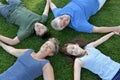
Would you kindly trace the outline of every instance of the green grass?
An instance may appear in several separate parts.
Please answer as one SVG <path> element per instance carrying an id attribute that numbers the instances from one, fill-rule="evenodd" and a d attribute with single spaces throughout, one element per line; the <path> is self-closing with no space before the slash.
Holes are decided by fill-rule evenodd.
<path id="1" fill-rule="evenodd" d="M 90 18 L 90 23 L 91 23 L 97 26 L 115 26 L 120 25 L 120 0 L 107 0 L 106 4 L 104 6 L 97 14 Z M 55 74 L 55 79 L 58 80 L 73 80 L 73 66 L 71 62 L 63 55 L 59 52 L 56 56 L 48 58 L 53 66 Z M 51 11 L 50 11 L 49 15 L 49 19 L 47 23 L 47 25 L 51 32 L 51 36 L 57 38 L 60 42 L 60 46 L 61 46 L 68 40 L 78 36 L 83 37 L 87 39 L 99 38 L 105 34 L 93 34 L 83 33 L 77 32 L 69 28 L 67 28 L 62 31 L 56 31 L 51 28 L 50 23 L 53 18 L 53 15 Z M 112 38 L 97 48 L 99 49 L 106 55 L 111 57 L 114 60 L 120 63 L 120 43 L 120 37 L 118 36 L 113 36 Z M 22 42 L 14 47 L 19 48 L 32 48 L 37 52 L 42 44 L 47 40 L 42 40 L 42 39 L 37 37 L 34 35 L 26 39 Z M 0 17 L 0 34 L 4 35 L 5 36 L 13 38 L 13 37 L 17 35 L 14 33 L 16 33 L 18 29 L 19 28 L 14 25 L 9 24 L 1 15 Z M 16 58 L 6 52 L 1 48 L 0 49 L 0 73 L 4 72 L 7 69 L 15 62 Z M 22 0 L 26 7 L 32 11 L 41 15 L 44 9 L 45 4 L 45 0 Z M 98 76 L 89 71 L 85 69 L 82 69 L 82 80 L 101 80 Z M 53 0 L 53 1 L 58 7 L 62 7 L 70 1 L 71 0 Z M 36 79 L 37 80 L 43 80 L 41 76 L 40 78 Z M 2 2 L 6 3 L 5 0 L 0 0 Z"/>

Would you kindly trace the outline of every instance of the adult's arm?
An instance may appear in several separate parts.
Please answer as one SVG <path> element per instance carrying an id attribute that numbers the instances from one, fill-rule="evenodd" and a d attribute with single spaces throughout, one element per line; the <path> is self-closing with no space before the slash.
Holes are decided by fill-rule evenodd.
<path id="1" fill-rule="evenodd" d="M 43 74 L 44 80 L 54 80 L 54 72 L 52 67 L 50 63 L 47 63 L 43 68 Z"/>
<path id="2" fill-rule="evenodd" d="M 116 26 L 108 27 L 101 27 L 93 26 L 93 32 L 96 33 L 102 33 L 115 32 L 120 32 L 120 26 Z"/>
<path id="3" fill-rule="evenodd" d="M 82 61 L 80 61 L 77 57 L 74 62 L 74 80 L 82 80 L 80 79 L 81 77 L 81 69 L 83 64 Z"/>
<path id="4" fill-rule="evenodd" d="M 52 11 L 54 9 L 57 8 L 55 4 L 50 0 L 49 0 L 50 2 L 50 7 Z"/>
<path id="5" fill-rule="evenodd" d="M 19 43 L 20 43 L 20 41 L 18 37 L 17 36 L 14 38 L 13 39 L 0 35 L 0 41 L 4 41 L 3 42 L 8 44 L 11 45 L 15 45 Z"/>
<path id="6" fill-rule="evenodd" d="M 120 34 L 117 32 L 112 32 L 110 33 L 109 33 L 106 35 L 95 41 L 88 44 L 89 45 L 95 47 L 99 46 L 101 44 L 106 41 L 115 34 L 118 35 Z"/>
<path id="7" fill-rule="evenodd" d="M 43 15 L 47 15 L 48 17 L 49 10 L 50 0 L 47 0 L 46 5 L 44 10 Z"/>
<path id="8" fill-rule="evenodd" d="M 5 44 L 0 41 L 0 46 L 7 52 L 16 57 L 18 57 L 22 54 L 28 50 L 29 49 L 17 49 L 11 46 Z"/>

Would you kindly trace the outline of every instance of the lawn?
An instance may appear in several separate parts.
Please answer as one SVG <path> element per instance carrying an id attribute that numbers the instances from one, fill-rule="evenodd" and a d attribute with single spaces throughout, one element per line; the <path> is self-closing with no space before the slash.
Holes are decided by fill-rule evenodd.
<path id="1" fill-rule="evenodd" d="M 99 26 L 116 26 L 120 25 L 120 0 L 107 0 L 107 1 L 103 8 L 95 15 L 91 17 L 89 21 L 94 25 Z M 67 59 L 65 55 L 63 55 L 59 52 L 58 54 L 53 57 L 50 57 L 48 58 L 53 66 L 55 74 L 55 80 L 73 80 L 73 64 Z M 54 18 L 52 13 L 50 10 L 48 21 L 46 25 L 47 25 L 51 32 L 51 37 L 53 37 L 57 38 L 60 42 L 60 47 L 68 40 L 78 36 L 85 38 L 89 40 L 95 39 L 99 38 L 105 34 L 92 34 L 77 32 L 69 28 L 67 28 L 62 31 L 56 31 L 53 29 L 51 27 L 50 23 L 53 18 Z M 120 36 L 113 36 L 112 38 L 103 44 L 98 47 L 97 48 L 102 51 L 105 55 L 109 56 L 114 60 L 119 63 L 120 63 Z M 26 39 L 19 44 L 13 47 L 19 48 L 23 48 L 23 49 L 27 48 L 31 48 L 35 50 L 37 52 L 42 44 L 46 41 L 34 35 Z M 0 17 L 0 34 L 9 37 L 14 38 L 16 35 L 18 28 L 18 26 L 10 24 L 1 16 Z M 7 69 L 16 61 L 16 57 L 13 56 L 4 51 L 1 47 L 0 50 L 0 73 L 4 72 Z M 45 3 L 47 1 L 43 0 L 22 0 L 22 1 L 26 6 L 26 7 L 32 11 L 41 15 L 44 9 Z M 89 71 L 85 69 L 82 69 L 82 74 L 81 72 L 82 78 L 81 80 L 101 80 L 98 76 Z M 66 5 L 70 0 L 53 0 L 53 1 L 57 6 L 58 7 L 62 7 Z M 43 78 L 41 77 L 37 79 L 35 80 L 43 80 Z M 6 3 L 5 0 L 0 0 L 1 2 Z"/>

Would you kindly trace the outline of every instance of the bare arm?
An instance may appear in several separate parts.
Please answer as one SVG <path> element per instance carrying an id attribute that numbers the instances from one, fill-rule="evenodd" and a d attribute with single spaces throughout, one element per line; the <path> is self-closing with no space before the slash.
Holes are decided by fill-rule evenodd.
<path id="1" fill-rule="evenodd" d="M 9 46 L 1 42 L 0 41 L 0 46 L 7 52 L 16 57 L 18 57 L 26 51 L 29 49 L 17 49 L 11 46 Z"/>
<path id="2" fill-rule="evenodd" d="M 76 58 L 74 64 L 74 80 L 80 80 L 81 74 L 81 68 L 83 64 L 82 63 L 79 59 Z"/>
<path id="3" fill-rule="evenodd" d="M 50 0 L 50 7 L 52 11 L 54 9 L 57 8 L 55 4 Z"/>
<path id="4" fill-rule="evenodd" d="M 10 45 L 15 45 L 19 43 L 20 41 L 17 36 L 13 39 L 0 35 L 0 40 L 4 42 L 5 43 L 9 44 Z"/>
<path id="5" fill-rule="evenodd" d="M 93 28 L 93 32 L 96 33 L 102 33 L 115 32 L 120 32 L 120 26 L 107 27 L 100 27 L 94 26 Z"/>
<path id="6" fill-rule="evenodd" d="M 43 14 L 48 16 L 49 10 L 50 1 L 48 0 L 47 0 L 45 8 Z"/>
<path id="7" fill-rule="evenodd" d="M 112 36 L 115 34 L 120 34 L 116 32 L 112 32 L 110 33 L 109 33 L 106 35 L 95 41 L 88 44 L 89 45 L 95 47 L 99 46 L 101 44 L 106 41 Z"/>
<path id="8" fill-rule="evenodd" d="M 43 74 L 44 80 L 54 80 L 54 72 L 52 67 L 50 63 L 47 63 L 43 68 Z"/>

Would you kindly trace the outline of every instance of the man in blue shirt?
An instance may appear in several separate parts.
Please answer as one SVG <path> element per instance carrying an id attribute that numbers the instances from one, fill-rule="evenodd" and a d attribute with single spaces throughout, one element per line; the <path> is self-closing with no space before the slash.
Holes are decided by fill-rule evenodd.
<path id="1" fill-rule="evenodd" d="M 114 31 L 120 32 L 120 26 L 114 27 L 98 27 L 93 25 L 88 22 L 89 18 L 93 15 L 96 14 L 97 11 L 99 11 L 106 1 L 107 0 L 71 0 L 65 7 L 61 8 L 57 8 L 55 4 L 54 3 L 50 1 L 50 7 L 55 17 L 54 21 L 53 19 L 51 23 L 51 24 L 54 29 L 57 30 L 61 30 L 68 26 L 69 27 L 79 32 L 85 32 L 90 33 L 94 32 L 99 33 L 105 33 L 109 32 Z"/>

